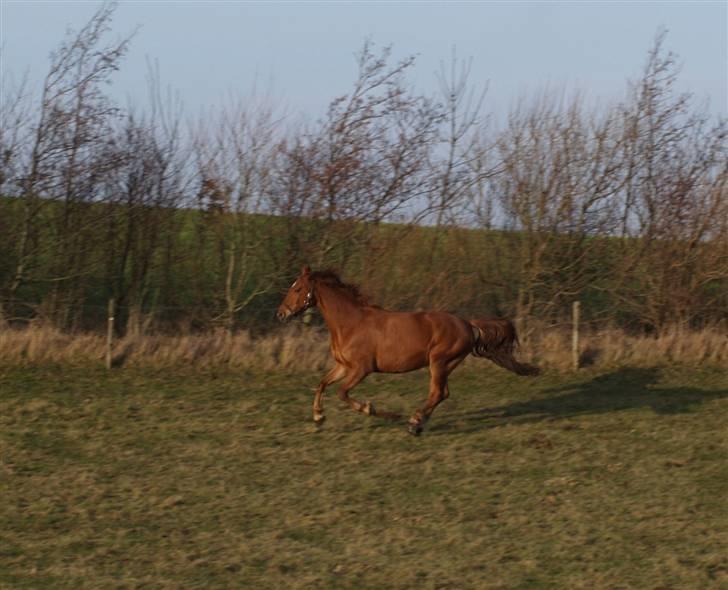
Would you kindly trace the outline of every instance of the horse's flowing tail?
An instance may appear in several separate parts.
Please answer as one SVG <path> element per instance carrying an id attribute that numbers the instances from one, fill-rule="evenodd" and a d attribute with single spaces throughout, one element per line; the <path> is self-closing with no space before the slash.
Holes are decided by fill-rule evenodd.
<path id="1" fill-rule="evenodd" d="M 474 343 L 472 351 L 473 356 L 486 358 L 498 365 L 519 375 L 537 375 L 541 372 L 538 367 L 517 361 L 513 355 L 518 340 L 515 328 L 512 322 L 506 319 L 477 319 L 470 321 L 474 337 Z"/>

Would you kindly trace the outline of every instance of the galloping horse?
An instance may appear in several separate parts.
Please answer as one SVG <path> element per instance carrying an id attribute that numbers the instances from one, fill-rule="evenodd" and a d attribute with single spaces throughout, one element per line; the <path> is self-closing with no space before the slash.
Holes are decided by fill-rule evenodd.
<path id="1" fill-rule="evenodd" d="M 438 404 L 449 396 L 448 375 L 470 354 L 489 359 L 499 365 L 520 375 L 534 375 L 540 373 L 538 368 L 518 362 L 512 355 L 518 339 L 513 324 L 506 319 L 466 320 L 452 314 L 438 311 L 418 312 L 393 312 L 371 305 L 354 285 L 344 283 L 331 271 L 312 272 L 308 266 L 304 266 L 299 277 L 292 284 L 277 311 L 278 320 L 285 321 L 317 305 L 330 331 L 332 355 L 336 364 L 322 379 L 315 392 L 313 402 L 313 419 L 318 426 L 325 420 L 321 398 L 327 386 L 344 378 L 337 395 L 355 411 L 371 416 L 378 415 L 370 401 L 362 403 L 350 397 L 348 392 L 372 372 L 403 373 L 430 366 L 430 389 L 426 403 L 411 416 L 407 430 L 414 435 L 418 435 Z M 380 411 L 379 416 L 393 416 Z"/>

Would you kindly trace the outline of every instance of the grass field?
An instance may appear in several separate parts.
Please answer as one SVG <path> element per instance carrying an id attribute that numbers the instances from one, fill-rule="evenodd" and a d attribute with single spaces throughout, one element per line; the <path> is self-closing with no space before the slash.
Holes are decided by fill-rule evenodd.
<path id="1" fill-rule="evenodd" d="M 126 368 L 110 372 L 84 367 L 0 368 L 0 588 L 347 588 L 356 589 L 575 588 L 728 589 L 728 376 L 725 370 L 625 368 L 567 376 L 552 373 L 535 379 L 514 377 L 484 362 L 455 373 L 451 380 L 452 397 L 439 408 L 421 438 L 408 437 L 402 424 L 357 415 L 342 406 L 332 391 L 327 397 L 325 426 L 318 432 L 310 421 L 311 393 L 319 375 Z M 426 375 L 419 373 L 402 376 L 374 376 L 353 392 L 356 398 L 373 400 L 378 408 L 410 412 L 425 399 Z"/>

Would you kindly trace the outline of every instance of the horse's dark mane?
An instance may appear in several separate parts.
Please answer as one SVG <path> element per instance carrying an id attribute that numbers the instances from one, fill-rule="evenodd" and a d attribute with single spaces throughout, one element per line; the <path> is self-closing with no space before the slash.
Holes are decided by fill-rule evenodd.
<path id="1" fill-rule="evenodd" d="M 360 306 L 371 306 L 367 296 L 362 293 L 357 285 L 345 283 L 339 278 L 338 274 L 331 270 L 313 271 L 310 276 L 311 280 L 335 289 L 344 295 L 348 297 L 351 301 Z"/>

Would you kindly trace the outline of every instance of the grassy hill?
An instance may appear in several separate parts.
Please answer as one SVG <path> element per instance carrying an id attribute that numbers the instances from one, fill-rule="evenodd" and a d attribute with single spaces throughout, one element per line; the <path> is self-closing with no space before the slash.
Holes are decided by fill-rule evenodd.
<path id="1" fill-rule="evenodd" d="M 224 211 L 102 204 L 79 205 L 75 216 L 84 222 L 63 234 L 63 206 L 55 202 L 42 203 L 26 248 L 23 282 L 14 290 L 24 206 L 19 200 L 0 199 L 0 261 L 0 303 L 5 304 L 5 316 L 19 320 L 37 318 L 65 329 L 98 329 L 104 327 L 108 298 L 117 300 L 117 326 L 124 329 L 132 318 L 147 329 L 204 330 L 219 326 L 269 329 L 282 293 L 303 264 L 338 270 L 346 280 L 360 283 L 375 303 L 394 309 L 447 309 L 468 316 L 506 316 L 555 324 L 569 322 L 572 301 L 582 301 L 582 319 L 596 326 L 660 329 L 676 324 L 698 327 L 718 323 L 726 317 L 728 291 L 719 265 L 721 244 L 695 244 L 533 231 L 507 231 L 479 228 L 367 223 L 266 215 L 231 214 Z"/>

